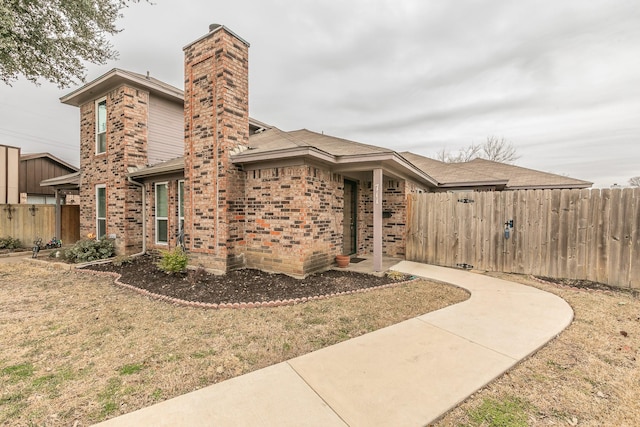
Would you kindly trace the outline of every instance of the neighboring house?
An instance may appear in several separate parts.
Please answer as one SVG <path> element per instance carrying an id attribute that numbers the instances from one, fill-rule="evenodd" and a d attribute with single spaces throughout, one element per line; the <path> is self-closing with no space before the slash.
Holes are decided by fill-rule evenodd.
<path id="1" fill-rule="evenodd" d="M 20 156 L 19 186 L 20 198 L 20 203 L 35 204 L 56 204 L 56 197 L 54 189 L 48 186 L 41 186 L 41 181 L 53 179 L 70 174 L 79 172 L 78 168 L 48 153 L 39 153 L 35 154 L 28 154 Z M 78 204 L 77 196 L 72 195 L 70 191 L 61 191 L 59 194 L 64 204 Z"/>
<path id="2" fill-rule="evenodd" d="M 55 192 L 53 188 L 46 186 L 41 186 L 41 181 L 79 172 L 79 169 L 60 159 L 48 153 L 27 154 L 21 155 L 21 148 L 15 147 L 0 145 L 0 204 L 55 204 Z M 67 199 L 66 203 L 79 202 L 71 196 Z M 64 204 L 67 192 L 60 192 Z"/>
<path id="3" fill-rule="evenodd" d="M 0 145 L 0 204 L 15 204 L 19 203 L 19 170 L 20 148 L 6 145 Z"/>
<path id="4" fill-rule="evenodd" d="M 61 98 L 61 102 L 81 108 L 81 176 L 72 175 L 51 185 L 79 185 L 81 202 L 81 233 L 115 238 L 118 252 L 127 254 L 175 247 L 182 229 L 191 264 L 224 271 L 245 266 L 300 276 L 328 268 L 337 254 L 373 254 L 375 268 L 380 271 L 382 256 L 404 257 L 405 244 L 406 203 L 408 194 L 447 189 L 472 188 L 488 190 L 509 189 L 510 176 L 522 168 L 474 173 L 465 169 L 458 178 L 440 181 L 424 157 L 398 153 L 389 149 L 359 143 L 304 130 L 286 132 L 248 117 L 248 43 L 223 26 L 211 25 L 209 33 L 185 47 L 185 92 L 148 76 L 115 69 Z M 571 180 L 570 186 L 591 186 L 585 181 Z M 569 178 L 555 176 L 568 184 Z M 438 165 L 445 171 L 450 165 Z"/>

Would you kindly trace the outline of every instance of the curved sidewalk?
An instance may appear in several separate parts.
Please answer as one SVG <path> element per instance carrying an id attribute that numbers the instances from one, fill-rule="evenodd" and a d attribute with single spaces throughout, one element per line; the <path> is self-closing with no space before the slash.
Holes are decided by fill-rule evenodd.
<path id="1" fill-rule="evenodd" d="M 463 302 L 317 351 L 276 365 L 252 372 L 104 422 L 100 426 L 419 426 L 428 424 L 548 342 L 571 323 L 574 313 L 565 301 L 555 295 L 527 286 L 464 271 L 403 261 L 391 268 L 406 273 L 452 284 L 470 290 L 471 297 Z"/>

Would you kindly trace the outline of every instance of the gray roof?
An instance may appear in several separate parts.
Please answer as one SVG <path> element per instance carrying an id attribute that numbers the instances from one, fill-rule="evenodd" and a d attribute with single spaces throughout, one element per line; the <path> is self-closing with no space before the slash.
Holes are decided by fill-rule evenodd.
<path id="1" fill-rule="evenodd" d="M 480 159 L 459 163 L 447 163 L 409 152 L 398 153 L 386 148 L 360 143 L 315 132 L 304 129 L 288 132 L 273 127 L 261 132 L 251 135 L 249 139 L 249 146 L 232 157 L 234 163 L 244 164 L 279 161 L 289 158 L 307 157 L 343 170 L 368 164 L 376 164 L 388 167 L 390 171 L 399 171 L 430 186 L 436 186 L 440 188 L 487 187 L 514 189 L 555 188 L 588 188 L 593 184 L 585 181 L 517 166 Z M 168 161 L 128 173 L 131 178 L 143 178 L 182 172 L 184 167 L 183 156 Z"/>
<path id="2" fill-rule="evenodd" d="M 250 137 L 248 150 L 238 154 L 234 157 L 240 161 L 242 157 L 257 154 L 303 147 L 311 147 L 334 156 L 363 155 L 381 153 L 393 153 L 393 151 L 385 148 L 360 143 L 319 133 L 314 132 L 304 129 L 288 132 L 283 131 L 274 127 L 266 131 L 253 135 Z"/>
<path id="3" fill-rule="evenodd" d="M 428 172 L 439 182 L 441 187 L 480 186 L 486 186 L 490 185 L 501 186 L 511 189 L 556 188 L 588 188 L 593 184 L 586 181 L 517 166 L 478 158 L 468 162 L 456 163 L 447 163 L 404 151 L 402 155 L 418 167 Z"/>
<path id="4" fill-rule="evenodd" d="M 47 186 L 70 187 L 79 187 L 81 180 L 81 172 L 79 171 L 73 173 L 52 178 L 44 180 L 40 182 L 40 186 Z"/>
<path id="5" fill-rule="evenodd" d="M 184 157 L 178 157 L 173 159 L 129 172 L 128 176 L 132 178 L 147 178 L 145 177 L 164 175 L 178 173 L 183 173 L 184 169 Z"/>

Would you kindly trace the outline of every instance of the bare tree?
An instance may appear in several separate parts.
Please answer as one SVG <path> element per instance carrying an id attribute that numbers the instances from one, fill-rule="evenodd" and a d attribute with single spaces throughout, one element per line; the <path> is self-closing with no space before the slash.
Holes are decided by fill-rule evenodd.
<path id="1" fill-rule="evenodd" d="M 513 145 L 503 138 L 499 138 L 492 136 L 487 138 L 486 142 L 482 146 L 483 155 L 480 157 L 490 160 L 503 163 L 512 163 L 520 158 L 515 147 Z"/>
<path id="2" fill-rule="evenodd" d="M 490 136 L 483 144 L 473 144 L 463 147 L 454 153 L 448 152 L 444 148 L 436 153 L 436 159 L 445 162 L 451 163 L 471 161 L 476 158 L 481 158 L 498 162 L 507 163 L 512 163 L 520 157 L 517 153 L 516 148 L 504 138 L 498 138 L 494 136 Z"/>
<path id="3" fill-rule="evenodd" d="M 630 186 L 636 187 L 640 187 L 640 176 L 636 176 L 631 178 L 630 178 L 628 182 Z"/>

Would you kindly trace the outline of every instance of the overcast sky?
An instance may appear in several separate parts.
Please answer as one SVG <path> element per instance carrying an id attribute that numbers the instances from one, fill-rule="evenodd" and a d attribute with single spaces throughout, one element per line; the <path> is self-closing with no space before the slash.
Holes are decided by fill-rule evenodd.
<path id="1" fill-rule="evenodd" d="M 115 67 L 150 75 L 183 89 L 183 46 L 208 32 L 209 23 L 223 24 L 250 43 L 250 116 L 285 130 L 308 129 L 361 142 L 434 157 L 442 147 L 452 151 L 469 144 L 483 142 L 489 136 L 505 137 L 520 153 L 518 165 L 592 181 L 598 187 L 627 183 L 630 177 L 640 175 L 640 3 L 636 0 L 491 1 L 405 0 L 240 0 L 226 1 L 154 0 L 154 5 L 143 3 L 127 8 L 118 24 L 123 31 L 111 39 L 121 58 L 104 66 L 88 66 L 88 82 Z M 60 90 L 47 82 L 38 87 L 22 80 L 9 87 L 0 82 L 0 143 L 22 147 L 22 153 L 49 152 L 77 166 L 79 162 L 79 109 L 60 104 L 58 98 L 74 89 Z"/>

